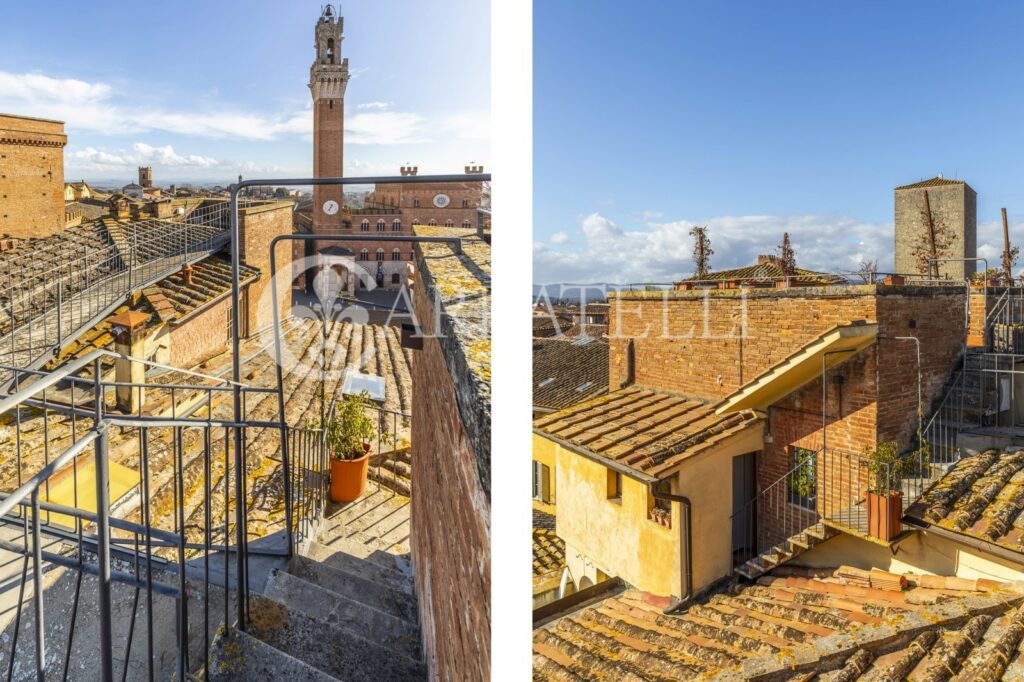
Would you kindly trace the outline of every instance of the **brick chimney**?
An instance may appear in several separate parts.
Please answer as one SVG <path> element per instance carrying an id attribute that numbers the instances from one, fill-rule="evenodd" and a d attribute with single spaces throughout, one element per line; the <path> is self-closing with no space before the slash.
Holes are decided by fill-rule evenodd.
<path id="1" fill-rule="evenodd" d="M 402 166 L 400 169 L 402 176 L 416 176 L 418 172 L 418 166 Z"/>
<path id="2" fill-rule="evenodd" d="M 772 254 L 763 254 L 758 256 L 757 261 L 757 265 L 775 264 L 779 264 L 779 256 Z"/>
<path id="3" fill-rule="evenodd" d="M 193 280 L 193 265 L 186 263 L 183 267 L 181 273 L 183 279 L 186 284 L 191 284 Z"/>
<path id="4" fill-rule="evenodd" d="M 482 174 L 484 171 L 484 167 L 481 165 L 468 165 L 464 168 L 466 174 Z"/>

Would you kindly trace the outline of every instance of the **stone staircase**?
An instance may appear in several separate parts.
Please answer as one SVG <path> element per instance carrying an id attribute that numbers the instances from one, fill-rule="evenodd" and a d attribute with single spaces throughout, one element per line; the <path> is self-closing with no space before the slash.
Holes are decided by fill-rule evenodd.
<path id="1" fill-rule="evenodd" d="M 411 461 L 412 455 L 410 446 L 403 446 L 391 452 L 384 452 L 371 458 L 368 474 L 369 479 L 394 492 L 405 497 L 411 497 Z"/>
<path id="2" fill-rule="evenodd" d="M 757 578 L 776 567 L 791 560 L 821 543 L 837 535 L 840 531 L 820 522 L 792 536 L 735 568 L 736 572 L 745 577 L 752 580 Z"/>
<path id="3" fill-rule="evenodd" d="M 369 516 L 365 505 L 352 514 L 338 513 L 328 518 L 316 541 L 311 541 L 283 568 L 271 571 L 262 593 L 251 597 L 248 631 L 221 628 L 212 646 L 210 667 L 204 679 L 223 682 L 288 679 L 292 682 L 339 680 L 361 681 L 426 679 L 426 668 L 422 660 L 417 608 L 410 565 L 406 557 L 393 553 L 393 544 L 365 531 L 350 530 L 348 522 L 356 515 Z"/>

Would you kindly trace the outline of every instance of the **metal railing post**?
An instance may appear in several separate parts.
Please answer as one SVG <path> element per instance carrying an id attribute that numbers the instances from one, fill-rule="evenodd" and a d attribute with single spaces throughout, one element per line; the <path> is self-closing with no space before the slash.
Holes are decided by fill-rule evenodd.
<path id="1" fill-rule="evenodd" d="M 101 679 L 105 682 L 113 682 L 112 639 L 111 569 L 110 556 L 109 497 L 109 469 L 108 456 L 109 436 L 107 426 L 103 421 L 103 390 L 101 382 L 101 360 L 96 358 L 94 368 L 94 383 L 95 419 L 94 428 L 100 433 L 95 445 L 94 459 L 96 486 L 98 585 L 100 624 L 100 637 Z"/>
<path id="2" fill-rule="evenodd" d="M 35 642 L 36 676 L 40 682 L 45 681 L 45 633 L 44 610 L 44 591 L 42 583 L 42 546 L 40 530 L 40 518 L 39 491 L 38 487 L 31 492 L 32 518 L 32 540 L 34 593 L 33 597 L 35 613 Z M 15 655 L 14 650 L 11 657 Z"/>
<path id="3" fill-rule="evenodd" d="M 62 344 L 63 337 L 62 326 L 63 296 L 63 281 L 58 281 L 57 292 L 57 342 L 58 352 Z"/>

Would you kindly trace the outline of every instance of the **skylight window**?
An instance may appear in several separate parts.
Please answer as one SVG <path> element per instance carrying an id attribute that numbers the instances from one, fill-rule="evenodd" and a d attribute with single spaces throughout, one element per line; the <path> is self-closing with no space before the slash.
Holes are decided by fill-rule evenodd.
<path id="1" fill-rule="evenodd" d="M 552 377 L 548 377 L 550 378 L 545 379 L 538 384 L 538 387 L 543 387 L 548 385 L 555 381 L 556 380 Z"/>
<path id="2" fill-rule="evenodd" d="M 576 392 L 582 392 L 593 386 L 593 382 L 588 381 L 582 384 L 577 388 L 576 387 Z"/>

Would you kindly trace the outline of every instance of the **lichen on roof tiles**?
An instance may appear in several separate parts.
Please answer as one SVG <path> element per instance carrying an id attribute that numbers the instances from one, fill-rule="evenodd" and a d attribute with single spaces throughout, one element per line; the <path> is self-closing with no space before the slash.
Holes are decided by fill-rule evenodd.
<path id="1" fill-rule="evenodd" d="M 1024 620 L 1018 607 L 1024 599 L 1024 584 L 907 574 L 908 590 L 886 590 L 860 587 L 850 584 L 834 570 L 814 568 L 812 578 L 798 576 L 799 569 L 790 569 L 789 574 L 764 576 L 752 585 L 714 594 L 694 604 L 682 615 L 666 615 L 642 593 L 629 590 L 555 619 L 534 632 L 534 679 L 551 680 L 597 678 L 651 680 L 722 679 L 821 680 L 888 679 L 946 679 L 959 673 L 962 679 L 974 679 L 985 670 L 996 680 L 1005 668 L 1021 667 L 1018 652 L 1024 637 Z"/>
<path id="2" fill-rule="evenodd" d="M 1024 527 L 1020 520 L 1024 512 L 1024 450 L 1009 452 L 990 450 L 979 454 L 964 457 L 957 462 L 916 501 L 907 509 L 906 516 L 918 521 L 999 545 L 1011 550 L 1024 553 Z"/>

